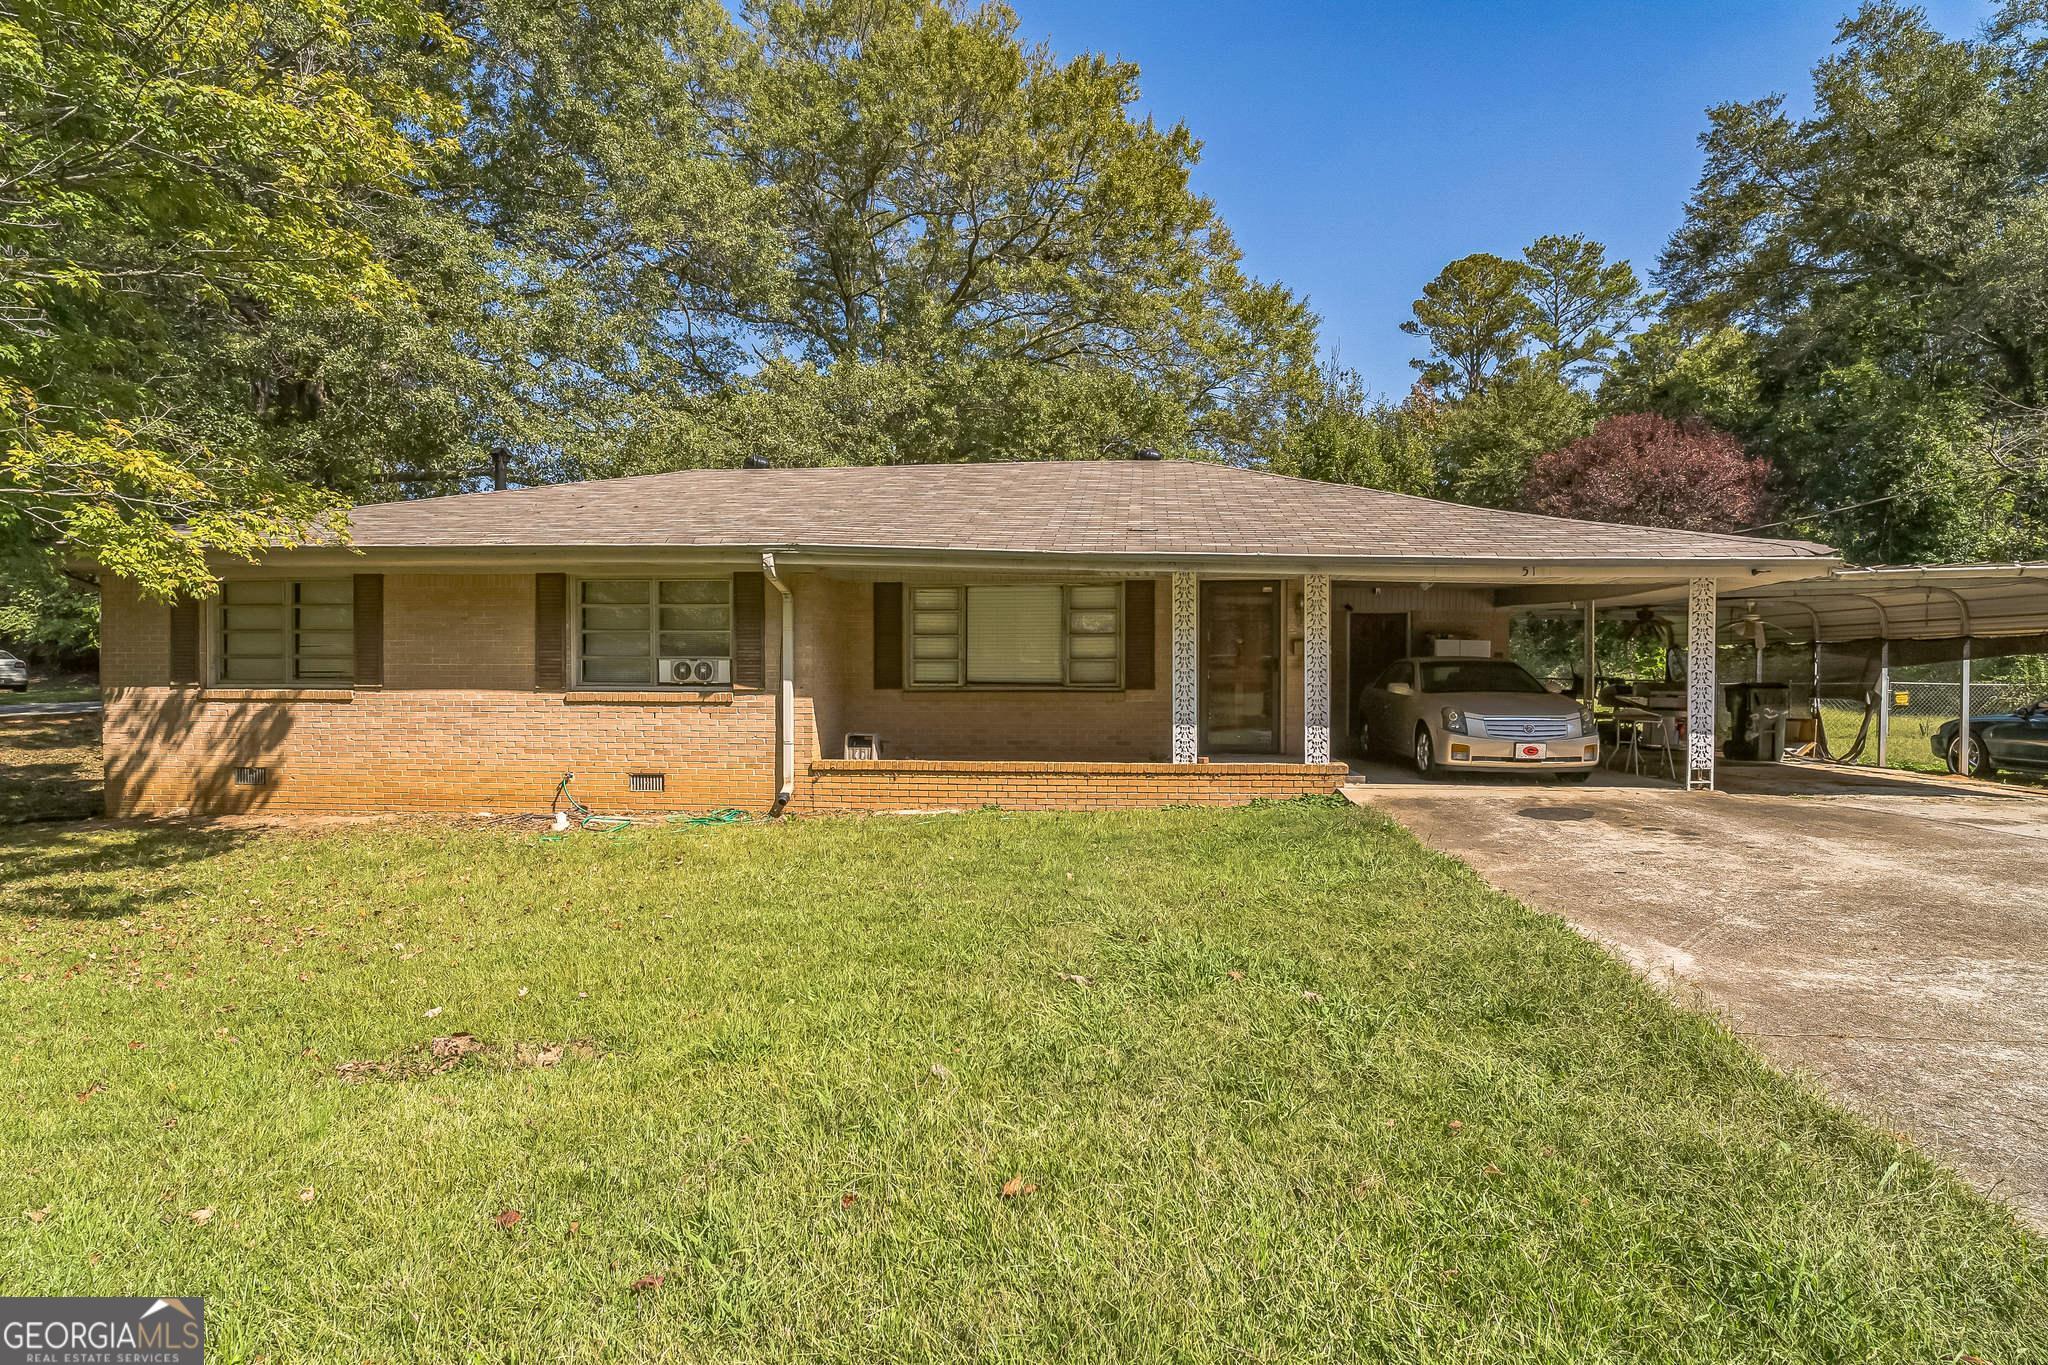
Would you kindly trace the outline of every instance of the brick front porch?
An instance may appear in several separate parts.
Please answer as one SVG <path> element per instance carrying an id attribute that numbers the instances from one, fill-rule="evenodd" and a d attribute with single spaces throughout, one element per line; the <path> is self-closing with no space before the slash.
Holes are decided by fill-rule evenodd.
<path id="1" fill-rule="evenodd" d="M 1259 798 L 1282 799 L 1337 792 L 1346 779 L 1347 765 L 1255 762 L 1204 763 L 921 760 L 819 760 L 809 762 L 806 782 L 800 782 L 794 808 L 804 813 L 969 809 L 989 806 L 1012 810 L 1112 809 L 1182 804 L 1235 805 Z"/>

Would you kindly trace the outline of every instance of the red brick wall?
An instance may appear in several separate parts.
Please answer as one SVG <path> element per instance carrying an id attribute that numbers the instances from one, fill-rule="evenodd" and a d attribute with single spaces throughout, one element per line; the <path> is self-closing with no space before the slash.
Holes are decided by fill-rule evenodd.
<path id="1" fill-rule="evenodd" d="M 109 814 L 409 811 L 543 813 L 563 771 L 577 773 L 571 792 L 599 811 L 766 810 L 775 796 L 776 702 L 780 665 L 780 595 L 768 592 L 765 627 L 768 688 L 698 699 L 671 693 L 627 695 L 533 691 L 533 578 L 524 574 L 387 574 L 385 687 L 287 693 L 169 685 L 168 613 L 110 579 L 102 590 Z M 1157 688 L 1131 692 L 877 691 L 872 686 L 872 585 L 810 574 L 792 580 L 798 596 L 797 810 L 843 810 L 998 805 L 1026 808 L 1235 802 L 1333 789 L 1343 770 L 1283 765 L 1164 765 L 1170 733 L 1170 614 L 1165 581 L 1158 585 Z M 889 757 L 1012 761 L 1004 765 L 818 767 L 813 760 L 838 754 L 846 730 L 880 731 Z M 664 793 L 629 792 L 628 776 L 639 771 L 665 774 Z M 265 768 L 262 786 L 235 786 L 235 767 Z"/>
<path id="2" fill-rule="evenodd" d="M 1129 691 L 877 689 L 873 686 L 873 583 L 838 579 L 804 581 L 805 596 L 799 607 L 799 685 L 818 694 L 818 732 L 822 757 L 840 757 L 847 732 L 879 734 L 885 757 L 918 758 L 1162 761 L 1171 756 L 1171 616 L 1168 579 L 1156 580 L 1155 688 Z M 957 574 L 906 580 L 953 583 L 976 580 Z"/>
<path id="3" fill-rule="evenodd" d="M 1346 765 L 1113 763 L 821 760 L 810 764 L 809 781 L 799 789 L 798 808 L 805 811 L 892 811 L 998 807 L 1015 810 L 1132 808 L 1177 804 L 1236 805 L 1258 798 L 1284 799 L 1336 791 L 1346 779 Z"/>
<path id="4" fill-rule="evenodd" d="M 114 815 L 259 811 L 290 813 L 407 811 L 543 813 L 563 772 L 577 773 L 571 792 L 598 810 L 679 811 L 733 805 L 764 812 L 774 799 L 779 605 L 770 594 L 766 632 L 770 689 L 693 698 L 686 694 L 596 696 L 533 691 L 532 575 L 390 575 L 386 579 L 386 687 L 287 692 L 169 686 L 167 608 L 141 602 L 124 585 L 110 581 L 103 590 L 107 810 Z M 628 776 L 641 771 L 665 774 L 664 793 L 628 792 Z M 814 749 L 807 698 L 797 706 L 799 755 Z M 236 767 L 264 767 L 268 780 L 255 788 L 232 783 Z"/>

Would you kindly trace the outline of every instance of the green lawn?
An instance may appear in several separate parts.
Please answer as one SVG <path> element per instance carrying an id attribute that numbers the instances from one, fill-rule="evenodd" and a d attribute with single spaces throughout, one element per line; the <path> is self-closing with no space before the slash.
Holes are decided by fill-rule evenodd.
<path id="1" fill-rule="evenodd" d="M 1676 1009 L 1570 930 L 1496 893 L 1373 814 L 1315 800 L 1219 812 L 818 820 L 543 840 L 519 828 L 403 823 L 296 832 L 32 826 L 0 831 L 0 967 L 13 1042 L 0 1111 L 0 1293 L 205 1294 L 215 1360 L 1454 1360 L 2029 1361 L 2048 1357 L 2048 1248 L 1947 1173 L 1773 1071 L 1709 1019 Z"/>

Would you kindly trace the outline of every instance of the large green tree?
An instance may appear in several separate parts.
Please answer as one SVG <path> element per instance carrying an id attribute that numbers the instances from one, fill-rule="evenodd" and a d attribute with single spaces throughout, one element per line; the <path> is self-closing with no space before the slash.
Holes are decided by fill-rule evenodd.
<path id="1" fill-rule="evenodd" d="M 0 17 L 0 463 L 0 555 L 24 575 L 57 549 L 91 556 L 157 594 L 206 590 L 208 552 L 249 553 L 268 540 L 300 537 L 331 516 L 337 501 L 272 460 L 251 425 L 287 421 L 318 403 L 301 369 L 250 370 L 247 361 L 281 316 L 298 310 L 373 313 L 405 295 L 368 223 L 378 198 L 406 194 L 453 110 L 427 77 L 419 54 L 454 41 L 440 15 L 408 0 L 25 0 Z"/>
<path id="2" fill-rule="evenodd" d="M 1809 532 L 1874 561 L 2048 552 L 2048 99 L 2048 6 L 2040 0 L 2010 0 L 1980 35 L 1952 40 L 1937 32 L 1916 8 L 1871 3 L 1841 26 L 1835 53 L 1815 69 L 1811 114 L 1794 116 L 1781 96 L 1711 110 L 1704 174 L 1659 269 L 1687 338 L 1649 388 L 1698 385 L 1712 367 L 1694 347 L 1716 345 L 1725 364 L 1749 372 L 1707 389 L 1754 392 L 1755 411 L 1742 433 L 1774 462 Z M 1749 339 L 1738 348 L 1713 341 L 1732 325 Z"/>
<path id="3" fill-rule="evenodd" d="M 1020 41 L 1009 9 L 921 0 L 813 0 L 727 9 L 711 0 L 605 0 L 592 11 L 505 0 L 473 19 L 462 211 L 492 234 L 514 288 L 496 315 L 498 365 L 518 371 L 521 430 L 507 442 L 586 474 L 764 457 L 779 461 L 1070 458 L 1158 446 L 1249 462 L 1269 453 L 1285 416 L 1316 384 L 1314 320 L 1298 298 L 1248 277 L 1228 229 L 1187 181 L 1200 149 L 1189 130 L 1136 117 L 1137 69 L 1092 54 L 1064 61 Z"/>

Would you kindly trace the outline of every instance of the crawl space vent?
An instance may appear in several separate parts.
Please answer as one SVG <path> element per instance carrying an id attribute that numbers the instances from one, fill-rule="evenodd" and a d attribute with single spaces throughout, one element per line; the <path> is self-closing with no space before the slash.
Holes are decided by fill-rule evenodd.
<path id="1" fill-rule="evenodd" d="M 238 786 L 260 786 L 267 784 L 268 770 L 262 767 L 236 767 L 233 774 L 233 783 Z"/>
<path id="2" fill-rule="evenodd" d="M 659 793 L 665 791 L 665 773 L 635 773 L 629 775 L 629 791 Z"/>

